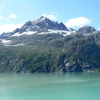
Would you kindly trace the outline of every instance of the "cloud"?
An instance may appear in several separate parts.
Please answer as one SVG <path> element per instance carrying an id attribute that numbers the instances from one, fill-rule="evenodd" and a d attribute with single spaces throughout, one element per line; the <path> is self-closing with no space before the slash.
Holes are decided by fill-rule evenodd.
<path id="1" fill-rule="evenodd" d="M 0 16 L 0 20 L 4 19 L 2 18 L 4 17 Z"/>
<path id="2" fill-rule="evenodd" d="M 8 18 L 4 18 L 5 21 L 10 21 L 10 19 Z"/>
<path id="3" fill-rule="evenodd" d="M 42 16 L 44 16 L 52 20 L 57 20 L 57 16 L 59 16 L 54 14 L 55 13 L 49 14 L 44 13 Z"/>
<path id="4" fill-rule="evenodd" d="M 5 5 L 1 5 L 2 8 L 6 6 Z"/>
<path id="5" fill-rule="evenodd" d="M 98 29 L 100 32 L 100 27 Z"/>
<path id="6" fill-rule="evenodd" d="M 14 14 L 10 14 L 9 17 L 10 18 L 16 19 L 18 17 Z"/>
<path id="7" fill-rule="evenodd" d="M 0 25 L 0 34 L 4 32 L 11 32 L 17 28 L 19 28 L 24 24 L 7 24 L 3 25 Z"/>
<path id="8" fill-rule="evenodd" d="M 81 27 L 85 25 L 90 24 L 91 21 L 92 20 L 85 17 L 76 17 L 78 18 L 73 18 L 68 20 L 65 24 L 67 27 Z"/>
<path id="9" fill-rule="evenodd" d="M 4 6 L 6 5 L 0 5 L 0 10 L 2 10 L 2 8 L 6 7 Z"/>

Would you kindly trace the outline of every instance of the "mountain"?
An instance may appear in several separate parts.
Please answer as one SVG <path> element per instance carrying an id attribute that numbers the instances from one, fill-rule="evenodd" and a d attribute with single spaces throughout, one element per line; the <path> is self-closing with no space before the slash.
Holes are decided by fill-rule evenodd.
<path id="1" fill-rule="evenodd" d="M 33 40 L 38 41 L 34 39 L 35 40 L 30 39 L 29 40 L 31 41 L 28 41 L 28 38 L 34 37 L 33 38 L 37 35 L 37 36 L 42 38 L 43 36 L 40 35 L 47 35 L 45 34 L 49 35 L 49 34 L 53 36 L 52 33 L 55 34 L 57 35 L 55 36 L 59 36 L 59 34 L 62 38 L 62 36 L 66 36 L 71 34 L 75 34 L 76 32 L 75 30 L 71 28 L 67 28 L 62 22 L 59 23 L 51 20 L 43 16 L 42 15 L 39 19 L 31 21 L 26 22 L 21 28 L 18 28 L 16 29 L 12 32 L 6 32 L 5 34 L 5 32 L 0 35 L 0 37 L 2 45 L 9 46 L 16 46 L 23 45 L 30 46 L 30 44 L 34 44 L 33 41 L 35 41 Z M 44 39 L 40 39 L 40 41 L 42 40 Z M 21 38 L 25 37 L 24 38 L 24 39 Z M 20 38 L 22 39 L 19 39 Z"/>
<path id="2" fill-rule="evenodd" d="M 75 31 L 71 28 L 67 28 L 62 22 L 59 23 L 51 20 L 43 16 L 42 15 L 39 19 L 31 21 L 26 22 L 21 28 L 18 28 L 16 29 L 12 32 L 2 33 L 0 37 L 1 38 L 14 35 L 14 36 L 18 35 L 16 36 L 21 35 L 23 35 L 28 34 L 26 35 L 31 34 L 38 33 L 39 34 L 43 32 L 45 32 L 52 33 L 52 32 L 56 33 L 60 32 L 58 33 L 65 33 L 66 34 L 71 31 Z"/>
<path id="3" fill-rule="evenodd" d="M 83 27 L 78 29 L 78 33 L 82 34 L 86 34 L 95 32 L 96 30 L 96 29 L 90 26 L 85 26 Z"/>
<path id="4" fill-rule="evenodd" d="M 100 71 L 100 31 L 98 31 L 94 28 L 90 26 L 85 26 L 81 28 L 76 31 L 75 30 L 71 28 L 67 28 L 62 22 L 58 23 L 51 20 L 43 16 L 38 19 L 33 21 L 29 21 L 27 22 L 20 28 L 15 29 L 13 32 L 9 32 L 1 34 L 0 39 L 0 72 L 28 72 L 32 73 L 37 72 L 42 72 L 46 73 L 51 72 L 81 72 L 96 71 Z"/>

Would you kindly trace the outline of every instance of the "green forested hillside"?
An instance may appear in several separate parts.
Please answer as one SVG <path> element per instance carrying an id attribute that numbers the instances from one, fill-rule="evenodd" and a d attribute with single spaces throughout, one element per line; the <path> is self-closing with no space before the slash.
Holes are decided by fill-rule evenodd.
<path id="1" fill-rule="evenodd" d="M 0 51 L 0 72 L 32 72 L 30 73 L 39 72 L 46 72 L 44 73 L 51 72 L 56 72 L 60 71 L 61 72 L 74 72 L 93 71 L 99 71 L 100 66 L 100 48 L 98 36 L 97 38 L 96 35 L 85 36 L 81 35 L 70 35 L 66 37 L 59 37 L 59 35 L 54 38 L 55 39 L 50 39 L 51 37 L 51 35 L 45 37 L 45 35 L 43 36 L 37 37 L 40 39 L 35 38 L 32 41 L 29 36 L 29 42 L 34 44 L 27 46 L 28 45 L 20 46 L 1 46 Z M 38 41 L 38 42 L 35 41 L 39 40 Z M 35 42 L 35 43 L 33 42 L 34 40 Z"/>

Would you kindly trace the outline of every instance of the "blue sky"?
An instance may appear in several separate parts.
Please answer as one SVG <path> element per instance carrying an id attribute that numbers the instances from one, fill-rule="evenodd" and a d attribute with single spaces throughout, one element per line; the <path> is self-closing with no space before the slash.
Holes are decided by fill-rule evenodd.
<path id="1" fill-rule="evenodd" d="M 43 15 L 53 20 L 60 22 L 62 21 L 67 27 L 71 27 L 77 29 L 80 27 L 87 25 L 88 25 L 92 26 L 98 30 L 100 29 L 100 21 L 99 23 L 100 15 L 100 10 L 99 12 L 100 6 L 100 0 L 66 0 L 1 0 L 0 3 L 0 33 L 3 32 L 11 31 L 18 27 L 20 27 L 26 22 L 30 20 L 34 20 L 37 19 Z"/>

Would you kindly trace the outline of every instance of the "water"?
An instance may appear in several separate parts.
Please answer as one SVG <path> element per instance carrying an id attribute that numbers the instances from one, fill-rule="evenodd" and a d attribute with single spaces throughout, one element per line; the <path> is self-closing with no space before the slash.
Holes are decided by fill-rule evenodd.
<path id="1" fill-rule="evenodd" d="M 43 74 L 21 74 L 3 73 L 5 74 L 0 74 L 0 100 L 100 100 L 100 73 L 69 73 L 65 74 L 61 73 Z"/>

